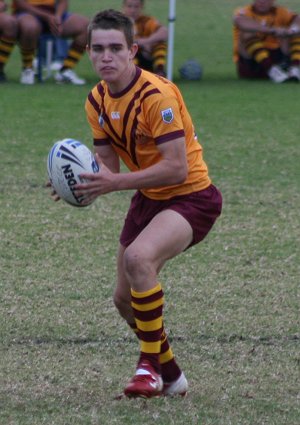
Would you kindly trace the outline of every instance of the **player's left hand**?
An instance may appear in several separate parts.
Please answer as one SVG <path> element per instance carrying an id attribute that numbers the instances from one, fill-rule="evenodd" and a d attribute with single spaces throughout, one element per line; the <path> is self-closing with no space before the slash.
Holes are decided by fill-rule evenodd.
<path id="1" fill-rule="evenodd" d="M 95 154 L 95 158 L 99 166 L 99 172 L 95 173 L 84 173 L 79 176 L 83 179 L 88 181 L 87 182 L 78 184 L 74 186 L 76 196 L 84 196 L 85 199 L 82 203 L 83 205 L 88 204 L 99 196 L 103 195 L 110 192 L 117 190 L 116 185 L 116 174 L 110 171 L 104 164 L 101 160 L 98 154 Z"/>
<path id="2" fill-rule="evenodd" d="M 49 180 L 46 184 L 46 187 L 48 187 L 52 189 L 51 193 L 50 194 L 51 198 L 56 202 L 60 200 L 61 199 L 54 189 L 53 188 L 50 181 Z"/>

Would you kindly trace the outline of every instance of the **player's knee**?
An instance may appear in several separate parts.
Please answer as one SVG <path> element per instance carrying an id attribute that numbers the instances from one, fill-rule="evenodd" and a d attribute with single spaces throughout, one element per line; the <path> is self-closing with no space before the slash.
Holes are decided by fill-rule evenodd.
<path id="1" fill-rule="evenodd" d="M 125 274 L 130 278 L 135 278 L 135 276 L 141 276 L 148 273 L 148 272 L 151 267 L 151 263 L 147 257 L 143 252 L 132 247 L 128 247 L 125 251 L 123 257 Z"/>

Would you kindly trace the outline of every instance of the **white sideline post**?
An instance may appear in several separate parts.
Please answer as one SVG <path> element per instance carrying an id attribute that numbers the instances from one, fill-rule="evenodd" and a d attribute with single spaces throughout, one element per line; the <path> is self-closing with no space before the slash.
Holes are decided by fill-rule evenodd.
<path id="1" fill-rule="evenodd" d="M 167 63 L 167 78 L 172 81 L 173 73 L 173 69 L 174 47 L 174 32 L 175 28 L 176 10 L 176 0 L 169 0 L 169 12 L 168 23 L 169 21 L 168 28 L 168 42 Z"/>

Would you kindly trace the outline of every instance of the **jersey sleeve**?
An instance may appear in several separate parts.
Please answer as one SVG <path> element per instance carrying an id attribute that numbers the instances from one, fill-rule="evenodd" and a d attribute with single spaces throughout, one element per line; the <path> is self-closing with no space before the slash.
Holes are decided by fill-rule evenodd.
<path id="1" fill-rule="evenodd" d="M 93 139 L 94 145 L 106 145 L 110 143 L 108 135 L 104 131 L 101 126 L 101 117 L 100 106 L 99 104 L 93 95 L 93 92 L 90 92 L 86 100 L 85 104 L 85 108 L 87 119 L 91 128 Z"/>
<path id="2" fill-rule="evenodd" d="M 147 125 L 151 130 L 151 134 L 154 140 L 155 144 L 159 144 L 182 137 L 184 137 L 184 129 L 180 111 L 180 106 L 177 98 L 173 97 L 166 97 L 162 96 L 153 102 L 146 112 L 147 114 Z"/>

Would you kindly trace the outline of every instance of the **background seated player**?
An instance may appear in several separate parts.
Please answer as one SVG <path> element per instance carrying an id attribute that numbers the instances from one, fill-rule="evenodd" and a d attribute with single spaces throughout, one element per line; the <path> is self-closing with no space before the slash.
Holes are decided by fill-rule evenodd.
<path id="1" fill-rule="evenodd" d="M 281 83 L 288 80 L 300 81 L 300 18 L 296 13 L 289 10 L 287 8 L 275 5 L 275 0 L 255 0 L 250 4 L 235 10 L 233 22 L 234 22 L 233 34 L 234 38 L 234 59 L 237 65 L 237 71 L 240 78 L 268 78 L 277 83 Z"/>
<path id="2" fill-rule="evenodd" d="M 155 17 L 149 16 L 143 14 L 144 0 L 123 0 L 123 13 L 132 19 L 134 23 L 135 41 L 139 47 L 135 60 L 135 63 L 142 68 L 163 76 L 167 76 L 165 70 L 167 50 L 167 41 L 168 33 L 167 28 L 160 23 Z"/>
<path id="3" fill-rule="evenodd" d="M 8 60 L 11 53 L 16 42 L 17 34 L 17 20 L 12 16 L 6 13 L 7 9 L 7 4 L 5 0 L 0 0 L 0 83 L 6 82 L 6 76 L 4 72 L 4 67 Z"/>
<path id="4" fill-rule="evenodd" d="M 68 12 L 68 4 L 67 0 L 14 0 L 13 5 L 14 12 L 17 17 L 19 26 L 19 37 L 23 66 L 20 82 L 23 84 L 34 84 L 34 78 L 33 61 L 38 44 L 39 36 L 44 32 L 49 32 L 56 36 L 72 39 L 67 55 L 64 60 L 61 68 L 57 73 L 55 77 L 56 81 L 60 83 L 71 83 L 77 85 L 85 84 L 85 81 L 77 76 L 73 69 L 85 51 L 87 40 L 87 28 L 89 21 L 86 17 L 73 13 Z"/>

